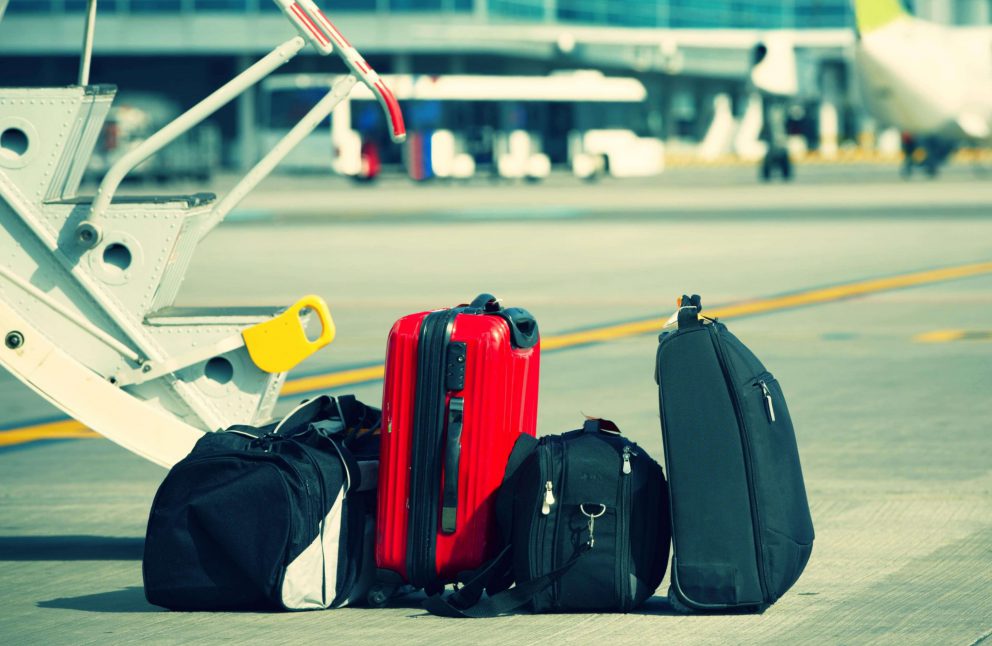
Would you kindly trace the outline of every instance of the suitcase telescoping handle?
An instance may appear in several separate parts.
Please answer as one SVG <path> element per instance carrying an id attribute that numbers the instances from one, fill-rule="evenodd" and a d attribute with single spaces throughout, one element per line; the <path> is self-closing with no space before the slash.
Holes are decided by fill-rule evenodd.
<path id="1" fill-rule="evenodd" d="M 442 500 L 441 528 L 443 533 L 450 534 L 455 532 L 457 528 L 458 482 L 464 402 L 463 398 L 451 398 L 448 405 L 446 446 L 445 447 L 444 482 Z"/>

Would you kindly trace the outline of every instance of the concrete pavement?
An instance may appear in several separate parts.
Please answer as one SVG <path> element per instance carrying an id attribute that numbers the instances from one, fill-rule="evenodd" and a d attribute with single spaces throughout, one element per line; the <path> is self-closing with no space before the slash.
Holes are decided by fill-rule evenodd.
<path id="1" fill-rule="evenodd" d="M 791 592 L 762 616 L 676 616 L 660 596 L 632 615 L 521 616 L 465 623 L 422 615 L 414 598 L 384 611 L 356 609 L 304 614 L 167 613 L 144 603 L 139 562 L 148 507 L 163 472 L 101 439 L 43 443 L 0 452 L 0 635 L 6 643 L 206 642 L 234 640 L 258 643 L 409 643 L 414 644 L 667 643 L 976 644 L 992 635 L 992 397 L 992 344 L 977 333 L 938 343 L 919 340 L 925 332 L 992 330 L 992 276 L 986 275 L 727 321 L 781 380 L 795 421 L 817 535 L 810 566 Z M 381 200 L 385 220 L 300 217 L 291 228 L 266 220 L 224 226 L 203 244 L 181 298 L 185 305 L 214 302 L 287 302 L 311 290 L 326 296 L 337 319 L 340 337 L 300 371 L 319 372 L 381 360 L 386 330 L 397 316 L 419 309 L 464 301 L 479 291 L 492 291 L 535 312 L 546 334 L 667 313 L 677 293 L 694 290 L 712 305 L 842 282 L 992 259 L 992 204 L 988 184 L 961 177 L 945 184 L 913 183 L 914 198 L 896 197 L 887 209 L 881 196 L 905 196 L 906 184 L 879 179 L 812 180 L 791 193 L 780 188 L 750 192 L 729 170 L 683 188 L 630 186 L 642 195 L 609 216 L 592 209 L 578 217 L 556 217 L 518 205 L 513 218 L 396 217 L 409 205 L 407 189 L 363 194 Z M 661 459 L 656 393 L 652 375 L 656 338 L 648 334 L 545 354 L 543 362 L 539 429 L 546 434 L 577 427 L 583 413 L 614 418 L 626 434 Z M 5 376 L 0 376 L 0 402 L 10 424 L 48 416 L 52 411 Z M 701 200 L 700 191 L 730 195 L 707 218 L 679 217 L 671 203 Z M 455 188 L 428 198 L 472 205 L 474 189 Z M 765 217 L 768 205 L 804 210 L 803 218 Z M 372 402 L 380 398 L 381 383 L 348 389 Z M 573 188 L 548 186 L 536 203 Z"/>

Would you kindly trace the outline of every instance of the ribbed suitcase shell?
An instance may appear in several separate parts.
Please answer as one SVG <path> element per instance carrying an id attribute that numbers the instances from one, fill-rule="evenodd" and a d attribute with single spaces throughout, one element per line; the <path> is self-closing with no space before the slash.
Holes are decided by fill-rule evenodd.
<path id="1" fill-rule="evenodd" d="M 501 317 L 482 314 L 456 314 L 450 341 L 467 343 L 465 389 L 446 393 L 446 403 L 456 396 L 465 400 L 459 469 L 457 530 L 450 534 L 441 533 L 438 519 L 434 560 L 436 583 L 452 582 L 459 573 L 473 569 L 495 556 L 498 534 L 494 513 L 495 493 L 501 483 L 509 455 L 520 432 L 535 436 L 539 373 L 539 344 L 527 349 L 512 348 L 508 323 Z M 378 568 L 394 571 L 408 582 L 408 520 L 410 509 L 431 496 L 440 496 L 441 482 L 431 482 L 428 491 L 411 491 L 411 455 L 419 434 L 414 427 L 418 366 L 418 348 L 422 324 L 429 311 L 401 318 L 391 330 L 388 342 L 384 390 L 376 560 Z"/>

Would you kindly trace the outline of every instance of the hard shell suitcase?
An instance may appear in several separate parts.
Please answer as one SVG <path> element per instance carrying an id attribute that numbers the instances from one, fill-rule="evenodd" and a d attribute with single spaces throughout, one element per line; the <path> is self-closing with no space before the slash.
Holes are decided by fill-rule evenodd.
<path id="1" fill-rule="evenodd" d="M 673 605 L 695 610 L 734 610 L 763 611 L 795 583 L 810 557 L 814 533 L 803 481 L 794 429 L 780 384 L 749 349 L 718 321 L 699 318 L 699 296 L 683 297 L 676 329 L 661 333 L 656 368 L 666 469 L 668 474 L 673 530 L 673 556 L 670 597 Z"/>
<path id="2" fill-rule="evenodd" d="M 503 308 L 493 296 L 483 293 L 471 305 L 405 316 L 396 323 L 389 334 L 384 390 L 376 560 L 383 582 L 407 583 L 434 591 L 455 580 L 459 573 L 476 568 L 494 556 L 500 545 L 493 501 L 515 441 L 521 433 L 535 436 L 539 369 L 539 336 L 536 321 L 525 309 Z"/>

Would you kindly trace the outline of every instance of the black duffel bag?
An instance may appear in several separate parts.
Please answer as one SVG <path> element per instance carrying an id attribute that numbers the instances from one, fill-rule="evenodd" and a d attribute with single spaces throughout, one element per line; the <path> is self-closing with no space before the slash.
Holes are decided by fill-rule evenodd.
<path id="1" fill-rule="evenodd" d="M 152 506 L 146 536 L 143 566 L 145 593 L 149 603 L 176 610 L 317 609 L 332 608 L 363 600 L 374 579 L 373 544 L 380 412 L 349 397 L 334 399 L 325 396 L 304 403 L 278 424 L 260 428 L 239 425 L 225 431 L 205 434 L 187 457 L 175 465 L 160 486 Z"/>
<path id="2" fill-rule="evenodd" d="M 523 435 L 515 446 L 497 502 L 500 528 L 507 545 L 499 557 L 483 568 L 462 578 L 465 585 L 446 597 L 434 595 L 425 602 L 425 608 L 434 614 L 452 617 L 494 617 L 527 605 L 535 612 L 628 612 L 654 594 L 667 568 L 670 539 L 667 484 L 661 466 L 641 448 L 622 437 L 614 423 L 605 420 L 587 420 L 583 429 L 537 440 Z"/>

